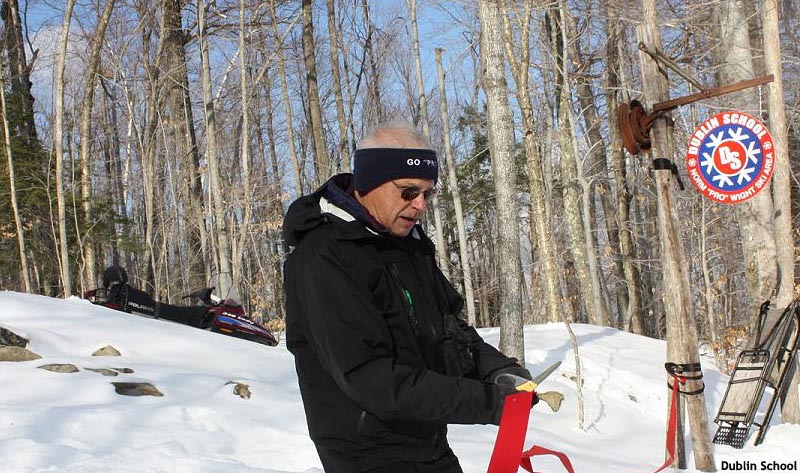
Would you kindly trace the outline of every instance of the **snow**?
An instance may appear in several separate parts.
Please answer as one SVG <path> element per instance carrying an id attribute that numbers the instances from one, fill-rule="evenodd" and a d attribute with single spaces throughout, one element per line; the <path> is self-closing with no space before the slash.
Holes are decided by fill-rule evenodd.
<path id="1" fill-rule="evenodd" d="M 0 363 L 0 471 L 7 473 L 254 473 L 323 472 L 308 435 L 292 357 L 283 343 L 269 347 L 160 320 L 154 320 L 106 309 L 77 298 L 65 300 L 11 292 L 0 292 L 0 325 L 30 340 L 28 348 L 44 357 L 36 361 Z M 558 390 L 567 397 L 560 411 L 553 413 L 542 402 L 532 410 L 525 446 L 538 445 L 568 454 L 577 473 L 652 472 L 663 462 L 668 396 L 663 366 L 666 343 L 608 328 L 573 324 L 579 340 L 584 373 L 585 429 L 578 428 L 574 356 L 563 324 L 549 324 L 525 327 L 526 363 L 533 374 L 560 359 L 562 364 L 540 387 L 541 391 Z M 777 414 L 762 446 L 754 447 L 752 436 L 743 450 L 714 444 L 717 467 L 756 466 L 748 471 L 763 471 L 761 461 L 789 465 L 799 460 L 800 425 L 781 425 Z M 450 428 L 449 440 L 466 473 L 485 473 L 498 427 L 457 425 Z M 713 419 L 728 381 L 708 359 L 703 359 L 709 417 Z M 111 382 L 150 382 L 162 392 L 163 397 L 117 395 Z M 565 471 L 554 457 L 534 457 L 535 470 L 548 473 Z M 58 373 L 36 368 L 49 363 L 70 363 L 80 368 L 78 373 Z M 109 378 L 86 368 L 130 368 L 134 372 Z M 253 395 L 247 400 L 234 394 L 231 381 L 248 384 Z M 100 357 L 90 355 L 108 344 L 120 350 L 122 357 Z M 489 343 L 498 343 L 499 329 L 479 330 Z M 695 464 L 689 457 L 689 472 Z"/>

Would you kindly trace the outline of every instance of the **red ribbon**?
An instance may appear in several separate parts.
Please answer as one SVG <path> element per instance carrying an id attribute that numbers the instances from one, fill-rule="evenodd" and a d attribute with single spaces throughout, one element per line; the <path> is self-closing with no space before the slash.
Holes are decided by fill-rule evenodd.
<path id="1" fill-rule="evenodd" d="M 556 455 L 569 473 L 574 473 L 573 467 L 565 454 L 538 446 L 534 446 L 523 453 L 523 450 L 533 393 L 525 391 L 506 396 L 501 416 L 500 425 L 488 469 L 488 473 L 517 473 L 521 466 L 529 472 L 533 473 L 530 457 L 540 455 Z"/>
<path id="2" fill-rule="evenodd" d="M 666 440 L 666 444 L 667 458 L 664 464 L 653 473 L 658 473 L 672 464 L 675 456 L 678 418 L 679 383 L 685 383 L 687 378 L 672 374 L 675 379 L 673 382 L 672 393 L 672 400 L 670 410 Z"/>
<path id="3" fill-rule="evenodd" d="M 531 473 L 535 473 L 531 464 L 530 457 L 542 455 L 553 455 L 559 458 L 565 469 L 570 473 L 575 473 L 568 457 L 563 453 L 535 445 L 523 453 L 524 442 L 528 424 L 529 414 L 533 393 L 523 391 L 506 397 L 505 399 L 498 432 L 487 473 L 517 473 L 520 467 Z M 685 383 L 687 378 L 673 374 L 672 399 L 670 410 L 666 440 L 667 460 L 653 473 L 658 473 L 671 465 L 675 457 L 678 417 L 679 384 Z"/>
<path id="4" fill-rule="evenodd" d="M 538 473 L 533 471 L 530 459 L 531 456 L 544 455 L 553 455 L 559 458 L 565 469 L 570 473 L 575 473 L 570 461 L 568 457 L 563 453 L 552 450 L 539 446 L 533 446 L 532 448 L 522 453 L 521 466 L 527 471 L 531 473 Z"/>

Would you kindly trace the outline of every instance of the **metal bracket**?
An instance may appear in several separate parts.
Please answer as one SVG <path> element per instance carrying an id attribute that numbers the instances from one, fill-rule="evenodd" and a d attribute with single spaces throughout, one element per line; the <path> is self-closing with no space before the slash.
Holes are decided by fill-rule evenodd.
<path id="1" fill-rule="evenodd" d="M 715 88 L 705 88 L 689 74 L 681 69 L 673 60 L 657 49 L 650 49 L 641 42 L 638 48 L 658 62 L 677 73 L 700 91 L 700 92 L 654 104 L 651 113 L 647 113 L 643 105 L 638 100 L 633 100 L 629 103 L 620 104 L 618 108 L 618 121 L 624 148 L 632 155 L 636 155 L 651 148 L 651 143 L 649 132 L 655 120 L 664 116 L 665 113 L 678 107 L 709 98 L 769 83 L 775 80 L 773 75 L 767 75 Z"/>

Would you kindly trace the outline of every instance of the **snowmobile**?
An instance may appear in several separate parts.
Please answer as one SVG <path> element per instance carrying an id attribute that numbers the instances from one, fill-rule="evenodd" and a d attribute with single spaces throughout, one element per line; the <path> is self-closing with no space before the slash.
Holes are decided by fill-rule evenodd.
<path id="1" fill-rule="evenodd" d="M 234 298 L 220 298 L 213 293 L 215 287 L 207 287 L 182 297 L 182 301 L 188 300 L 188 305 L 175 305 L 156 301 L 145 292 L 129 285 L 127 273 L 123 267 L 111 266 L 103 272 L 103 287 L 86 291 L 83 297 L 93 303 L 124 312 L 157 319 L 164 319 L 202 329 L 271 346 L 277 345 L 278 341 L 269 329 L 258 324 L 245 314 L 244 307 Z"/>

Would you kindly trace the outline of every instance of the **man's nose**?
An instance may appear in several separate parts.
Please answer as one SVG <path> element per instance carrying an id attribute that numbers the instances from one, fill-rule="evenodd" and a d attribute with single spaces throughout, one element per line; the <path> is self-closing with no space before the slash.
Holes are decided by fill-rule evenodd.
<path id="1" fill-rule="evenodd" d="M 411 207 L 421 212 L 425 210 L 427 206 L 428 202 L 425 198 L 423 193 L 418 194 L 411 202 Z"/>

